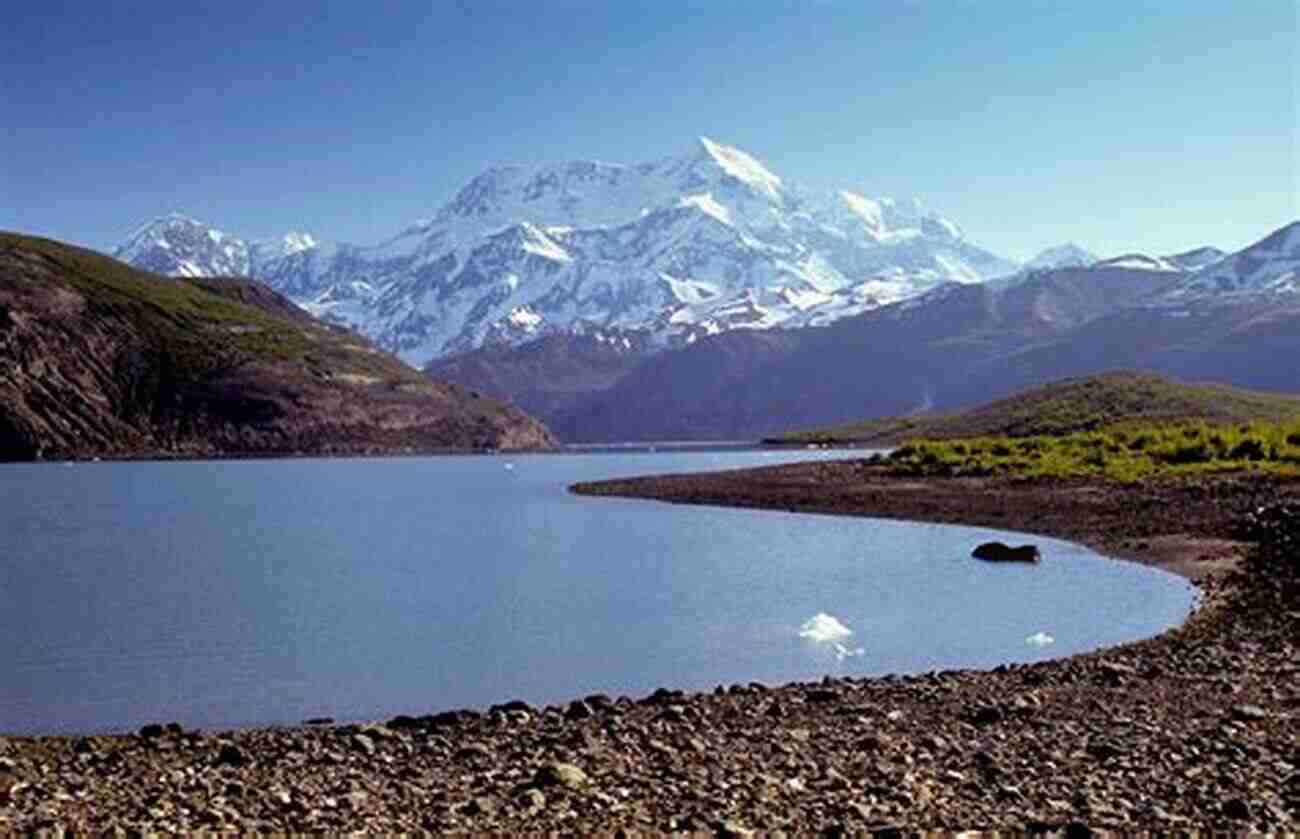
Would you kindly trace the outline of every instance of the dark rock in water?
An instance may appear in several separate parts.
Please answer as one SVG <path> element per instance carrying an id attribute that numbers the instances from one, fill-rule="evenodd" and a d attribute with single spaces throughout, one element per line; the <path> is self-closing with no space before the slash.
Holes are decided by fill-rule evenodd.
<path id="1" fill-rule="evenodd" d="M 992 562 L 1020 562 L 1035 563 L 1041 560 L 1041 554 L 1036 545 L 1030 544 L 1012 547 L 1000 542 L 995 541 L 981 544 L 974 549 L 972 556 L 979 559 Z"/>
<path id="2" fill-rule="evenodd" d="M 309 718 L 304 721 L 304 724 L 310 726 L 324 726 L 333 725 L 335 721 L 332 717 L 325 716 L 321 717 L 315 717 Z"/>
<path id="3" fill-rule="evenodd" d="M 163 726 L 159 724 L 148 724 L 139 729 L 139 736 L 145 739 L 153 739 L 161 737 L 164 732 Z"/>

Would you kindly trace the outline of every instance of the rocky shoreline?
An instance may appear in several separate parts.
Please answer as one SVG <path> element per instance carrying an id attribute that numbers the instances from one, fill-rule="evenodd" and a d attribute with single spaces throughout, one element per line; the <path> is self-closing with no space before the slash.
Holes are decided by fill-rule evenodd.
<path id="1" fill-rule="evenodd" d="M 671 476 L 579 486 L 577 492 L 951 522 L 1007 528 L 1081 541 L 1105 553 L 1166 567 L 1199 582 L 1207 597 L 1186 625 L 1153 639 L 1097 653 L 1040 664 L 862 680 L 846 678 L 783 686 L 733 685 L 695 695 L 664 689 L 644 698 L 593 696 L 545 709 L 514 701 L 482 711 L 447 711 L 366 725 L 323 725 L 210 733 L 159 725 L 126 736 L 0 738 L 0 833 L 47 829 L 193 832 L 201 830 L 507 832 L 531 831 L 665 833 L 827 832 L 896 834 L 929 829 L 995 828 L 1086 835 L 1083 830 L 1184 829 L 1291 832 L 1300 825 L 1300 608 L 1297 566 L 1300 479 L 1210 476 L 1129 486 L 1074 482 L 1001 482 L 988 479 L 902 479 L 864 461 L 837 461 L 705 475 Z M 1249 548 L 1261 533 L 1270 549 Z M 1276 513 L 1251 520 L 1261 507 Z"/>

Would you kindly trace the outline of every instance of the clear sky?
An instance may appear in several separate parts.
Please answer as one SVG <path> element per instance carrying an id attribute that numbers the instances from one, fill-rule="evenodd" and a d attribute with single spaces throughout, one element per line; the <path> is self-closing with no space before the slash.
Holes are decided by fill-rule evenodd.
<path id="1" fill-rule="evenodd" d="M 982 0 L 563 0 L 379 2 L 64 2 L 45 0 L 8 9 L 0 39 L 0 226 L 110 250 L 141 222 L 177 210 L 242 236 L 260 238 L 295 229 L 354 243 L 375 243 L 433 211 L 487 164 L 593 159 L 632 163 L 685 152 L 700 134 L 750 151 L 783 177 L 817 187 L 855 187 L 872 196 L 916 197 L 962 224 L 972 240 L 1013 259 L 1070 239 L 1104 256 L 1130 250 L 1163 253 L 1205 244 L 1236 250 L 1300 216 L 1298 0 Z"/>

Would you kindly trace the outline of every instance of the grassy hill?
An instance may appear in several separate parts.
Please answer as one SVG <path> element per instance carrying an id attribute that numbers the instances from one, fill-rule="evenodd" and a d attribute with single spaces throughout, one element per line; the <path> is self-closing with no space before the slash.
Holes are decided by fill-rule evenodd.
<path id="1" fill-rule="evenodd" d="M 554 443 L 546 429 L 518 410 L 459 387 L 431 380 L 349 331 L 319 322 L 264 286 L 242 279 L 176 280 L 147 273 L 88 250 L 20 234 L 0 233 L 0 460 L 49 457 L 368 453 L 548 447 Z"/>
<path id="2" fill-rule="evenodd" d="M 1016 438 L 988 436 L 952 440 L 914 439 L 894 450 L 886 460 L 897 473 L 910 476 L 977 477 L 989 476 L 1070 478 L 1083 476 L 1129 482 L 1159 475 L 1191 475 L 1210 472 L 1264 471 L 1292 475 L 1300 473 L 1300 420 L 1212 426 L 1204 423 L 1152 424 L 1134 422 L 1112 426 L 1104 430 Z"/>
<path id="3" fill-rule="evenodd" d="M 979 437 L 1053 437 L 1094 431 L 1124 424 L 1161 425 L 1175 423 L 1201 422 L 1216 426 L 1258 422 L 1283 422 L 1300 417 L 1300 395 L 1262 393 L 1213 384 L 1185 384 L 1151 374 L 1131 372 L 1113 372 L 1100 375 L 1067 379 L 966 410 L 902 417 L 889 417 L 832 427 L 792 432 L 763 440 L 775 444 L 857 444 L 893 446 L 910 439 L 945 440 Z"/>

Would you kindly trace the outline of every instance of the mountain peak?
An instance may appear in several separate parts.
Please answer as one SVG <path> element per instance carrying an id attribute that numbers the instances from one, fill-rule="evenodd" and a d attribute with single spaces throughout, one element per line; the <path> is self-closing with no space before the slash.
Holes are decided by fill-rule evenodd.
<path id="1" fill-rule="evenodd" d="M 1027 269 L 1050 269 L 1070 267 L 1087 267 L 1097 262 L 1096 256 L 1072 242 L 1067 242 L 1060 245 L 1049 247 L 1041 251 L 1024 266 Z"/>
<path id="2" fill-rule="evenodd" d="M 1163 257 L 1168 261 L 1187 271 L 1198 271 L 1219 261 L 1227 254 L 1223 251 L 1213 246 L 1204 246 Z"/>
<path id="3" fill-rule="evenodd" d="M 186 215 L 174 212 L 142 225 L 112 254 L 116 258 L 156 273 L 183 276 L 247 276 L 250 266 L 248 244 L 242 240 Z"/>
<path id="4" fill-rule="evenodd" d="M 126 238 L 126 244 L 116 250 L 120 251 L 142 237 L 171 229 L 191 227 L 196 228 L 207 228 L 207 225 L 179 212 L 173 212 L 159 216 L 136 227 Z"/>
<path id="5" fill-rule="evenodd" d="M 718 143 L 707 137 L 701 136 L 699 142 L 704 154 L 721 168 L 725 173 L 747 185 L 775 201 L 781 201 L 782 180 L 751 155 L 739 149 Z"/>
<path id="6" fill-rule="evenodd" d="M 280 238 L 280 242 L 285 253 L 289 254 L 311 249 L 319 243 L 310 233 L 302 231 L 291 231 Z"/>
<path id="7" fill-rule="evenodd" d="M 1180 303 L 1195 299 L 1215 300 L 1300 293 L 1300 221 L 1293 221 L 1243 249 L 1212 262 L 1168 292 L 1165 297 L 1169 302 Z"/>

